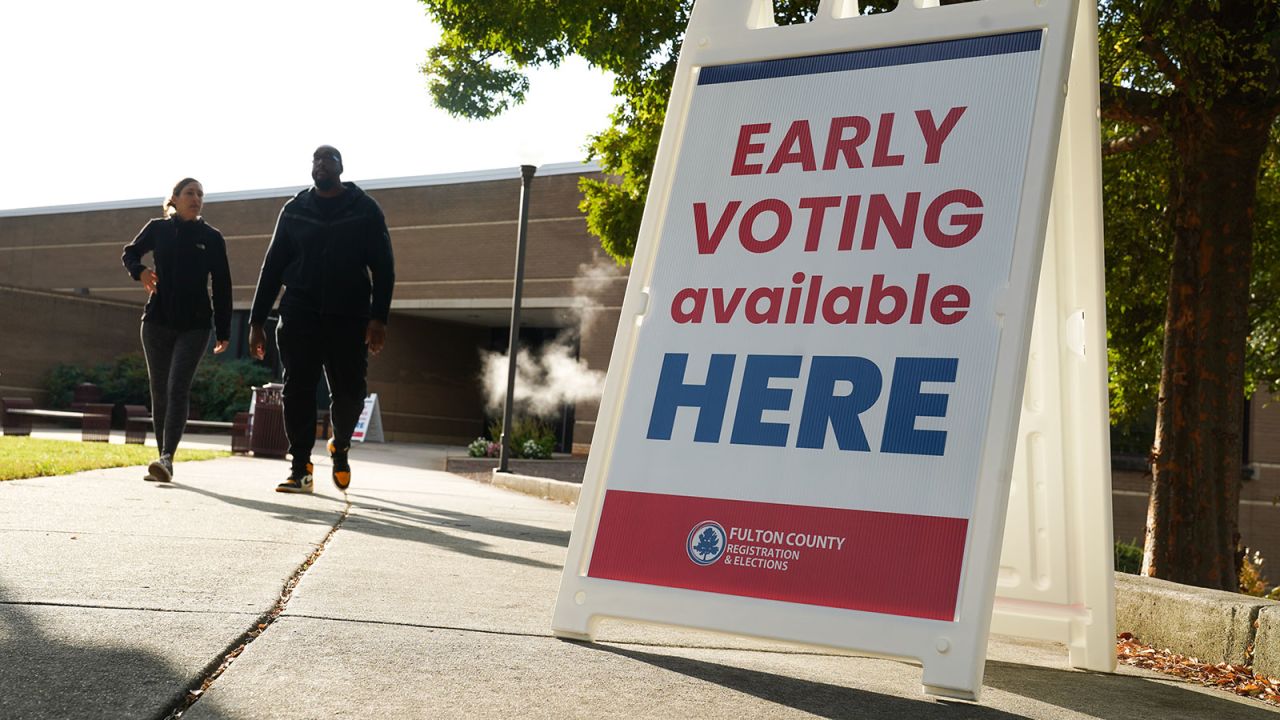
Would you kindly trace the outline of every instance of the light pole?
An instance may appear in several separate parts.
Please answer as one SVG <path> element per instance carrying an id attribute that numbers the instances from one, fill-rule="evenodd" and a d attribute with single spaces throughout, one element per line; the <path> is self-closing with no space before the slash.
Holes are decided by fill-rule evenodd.
<path id="1" fill-rule="evenodd" d="M 537 169 L 535 165 L 521 165 L 521 191 L 516 248 L 516 258 L 508 350 L 509 356 L 502 431 L 500 439 L 500 459 L 498 472 L 509 473 L 509 459 L 510 451 L 508 439 L 513 419 L 513 403 L 518 351 L 518 338 L 520 327 L 520 320 L 529 199 L 531 183 Z"/>

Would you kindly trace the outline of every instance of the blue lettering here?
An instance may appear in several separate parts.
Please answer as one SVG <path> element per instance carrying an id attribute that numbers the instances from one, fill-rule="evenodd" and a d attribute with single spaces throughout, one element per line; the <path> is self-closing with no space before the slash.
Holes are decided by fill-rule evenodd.
<path id="1" fill-rule="evenodd" d="M 955 382 L 958 363 L 957 358 L 897 358 L 895 366 L 881 447 L 882 452 L 890 453 L 939 456 L 945 454 L 946 432 L 938 430 L 920 430 L 915 428 L 915 420 L 920 417 L 945 417 L 949 399 L 947 395 L 938 393 L 922 393 L 919 388 L 923 382 Z"/>
<path id="2" fill-rule="evenodd" d="M 772 377 L 795 378 L 799 376 L 802 356 L 751 355 L 747 357 L 730 443 L 737 444 L 782 447 L 786 445 L 790 426 L 784 423 L 768 423 L 761 421 L 764 410 L 788 410 L 791 403 L 791 390 L 767 387 Z"/>
<path id="3" fill-rule="evenodd" d="M 868 358 L 852 356 L 816 356 L 810 361 L 795 443 L 796 448 L 823 449 L 829 427 L 840 451 L 872 452 L 861 417 L 881 399 L 884 382 L 881 369 Z M 949 394 L 921 392 L 922 383 L 954 383 L 957 376 L 958 358 L 897 357 L 888 396 L 879 450 L 886 453 L 937 456 L 945 454 L 947 431 L 916 429 L 916 419 L 923 417 L 946 418 Z M 737 361 L 733 354 L 711 354 L 705 383 L 686 382 L 688 353 L 666 353 L 663 360 L 646 436 L 649 440 L 671 441 L 677 411 L 683 407 L 697 411 L 693 440 L 700 443 L 719 443 Z M 790 411 L 794 390 L 768 387 L 772 378 L 799 379 L 804 358 L 798 355 L 747 355 L 743 368 L 730 442 L 739 445 L 786 447 L 791 426 L 784 422 L 764 422 L 765 411 Z M 853 389 L 846 394 L 837 394 L 837 383 L 848 383 Z"/>
<path id="4" fill-rule="evenodd" d="M 699 411 L 694 438 L 696 442 L 715 443 L 719 440 L 736 358 L 732 355 L 722 354 L 712 355 L 705 385 L 684 384 L 688 353 L 666 353 L 664 357 L 647 434 L 650 440 L 670 440 L 677 410 L 681 407 L 696 407 Z"/>

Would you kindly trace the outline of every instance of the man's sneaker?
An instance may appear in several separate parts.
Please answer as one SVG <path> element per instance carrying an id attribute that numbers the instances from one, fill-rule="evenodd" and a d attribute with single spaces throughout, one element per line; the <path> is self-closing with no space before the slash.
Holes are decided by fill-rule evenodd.
<path id="1" fill-rule="evenodd" d="M 340 449 L 336 445 L 333 439 L 330 439 L 328 443 L 328 450 L 333 461 L 333 480 L 338 489 L 345 491 L 350 486 L 351 476 L 351 470 L 348 459 L 348 455 L 350 446 Z"/>
<path id="2" fill-rule="evenodd" d="M 276 492 L 291 493 L 312 493 L 314 488 L 313 485 L 313 465 L 308 463 L 304 471 L 293 470 L 287 480 L 276 487 Z"/>
<path id="3" fill-rule="evenodd" d="M 148 472 L 143 480 L 158 482 L 170 482 L 173 474 L 172 455 L 164 454 L 154 461 L 148 467 Z"/>

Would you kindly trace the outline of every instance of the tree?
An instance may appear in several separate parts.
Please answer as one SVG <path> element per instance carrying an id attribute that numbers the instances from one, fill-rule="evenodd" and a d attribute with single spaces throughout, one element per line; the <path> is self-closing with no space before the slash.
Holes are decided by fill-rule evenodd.
<path id="1" fill-rule="evenodd" d="M 1237 588 L 1238 507 L 1242 464 L 1246 358 L 1249 334 L 1256 203 L 1260 170 L 1280 104 L 1280 16 L 1274 1 L 1111 0 L 1100 5 L 1103 118 L 1123 123 L 1134 133 L 1113 142 L 1133 147 L 1160 137 L 1167 143 L 1168 196 L 1165 214 L 1171 246 L 1154 442 L 1151 451 L 1152 481 L 1143 573 L 1205 587 Z"/>
<path id="2" fill-rule="evenodd" d="M 1277 173 L 1273 149 L 1267 172 L 1260 173 L 1280 104 L 1280 17 L 1275 0 L 1100 0 L 1101 95 L 1110 151 L 1134 150 L 1131 157 L 1107 161 L 1107 210 L 1112 359 L 1117 369 L 1112 388 L 1123 414 L 1156 404 L 1157 427 L 1151 453 L 1153 478 L 1144 572 L 1160 577 L 1209 587 L 1234 588 L 1246 366 L 1274 384 L 1280 360 L 1275 304 L 1277 251 L 1273 242 L 1260 245 L 1256 258 L 1267 262 L 1254 273 L 1255 231 L 1274 239 L 1276 212 L 1257 204 L 1259 181 L 1275 196 Z M 557 64 L 572 53 L 613 74 L 619 104 L 610 126 L 591 140 L 591 153 L 615 179 L 582 182 L 588 226 L 617 261 L 626 263 L 632 255 L 683 29 L 692 3 L 688 0 L 643 3 L 623 0 L 508 0 L 464 5 L 451 0 L 420 0 L 445 32 L 423 67 L 437 103 L 454 114 L 484 118 L 520 101 L 527 89 L 523 68 Z M 780 24 L 811 18 L 818 0 L 774 0 Z M 864 2 L 864 11 L 884 10 L 894 2 Z M 1168 275 L 1165 283 L 1151 283 L 1152 269 Z"/>

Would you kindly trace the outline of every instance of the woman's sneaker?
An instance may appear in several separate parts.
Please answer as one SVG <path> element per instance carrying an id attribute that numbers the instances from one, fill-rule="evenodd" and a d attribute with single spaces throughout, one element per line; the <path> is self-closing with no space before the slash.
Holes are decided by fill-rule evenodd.
<path id="1" fill-rule="evenodd" d="M 312 493 L 314 488 L 313 485 L 313 465 L 309 462 L 303 470 L 293 470 L 287 480 L 276 487 L 276 492 L 291 493 Z"/>
<path id="2" fill-rule="evenodd" d="M 340 449 L 336 445 L 333 439 L 330 439 L 327 446 L 333 462 L 333 480 L 337 488 L 344 491 L 348 489 L 351 479 L 351 470 L 348 458 L 350 446 Z"/>
<path id="3" fill-rule="evenodd" d="M 165 454 L 151 463 L 148 467 L 148 472 L 144 480 L 156 482 L 169 482 L 172 478 L 173 472 L 172 455 Z"/>

